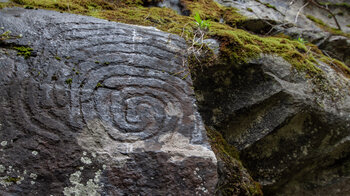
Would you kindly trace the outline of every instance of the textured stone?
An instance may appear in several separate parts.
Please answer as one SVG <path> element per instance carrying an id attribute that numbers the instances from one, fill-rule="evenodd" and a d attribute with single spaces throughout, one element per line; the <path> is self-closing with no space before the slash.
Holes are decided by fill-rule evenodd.
<path id="1" fill-rule="evenodd" d="M 341 36 L 332 36 L 332 34 L 321 28 L 307 17 L 309 15 L 324 22 L 324 23 L 333 28 L 337 29 L 334 19 L 330 17 L 328 12 L 313 5 L 309 4 L 305 6 L 306 2 L 302 0 L 285 1 L 275 0 L 242 0 L 238 1 L 234 0 L 217 0 L 217 2 L 225 6 L 238 8 L 239 12 L 247 17 L 247 19 L 238 24 L 238 27 L 259 34 L 266 35 L 270 34 L 271 35 L 282 33 L 287 35 L 294 39 L 302 38 L 321 47 L 319 48 L 332 57 L 344 62 L 350 67 L 349 53 L 350 54 L 349 38 Z M 348 26 L 348 22 L 350 19 L 350 14 L 349 9 L 345 6 L 330 5 L 329 8 L 335 15 L 342 29 L 342 32 L 349 33 L 350 31 L 350 26 Z M 347 3 L 349 2 L 340 0 L 338 1 L 327 1 L 333 3 Z"/>
<path id="2" fill-rule="evenodd" d="M 290 64 L 280 57 L 265 55 L 244 65 L 225 65 L 208 67 L 197 71 L 194 83 L 200 111 L 207 125 L 213 126 L 222 133 L 224 138 L 240 150 L 240 158 L 254 179 L 262 184 L 264 195 L 316 195 L 349 194 L 349 189 L 347 185 L 350 174 L 349 166 L 350 124 L 350 79 L 329 66 L 320 62 L 318 66 L 325 73 L 321 76 L 312 78 L 292 68 Z"/>
<path id="3" fill-rule="evenodd" d="M 160 2 L 156 5 L 159 7 L 166 7 L 172 9 L 178 13 L 179 14 L 183 14 L 183 6 L 181 6 L 181 4 L 179 0 L 164 0 Z"/>
<path id="4" fill-rule="evenodd" d="M 239 9 L 239 12 L 248 17 L 254 19 L 266 19 L 280 22 L 285 24 L 288 23 L 292 23 L 299 27 L 303 28 L 305 30 L 322 30 L 305 16 L 310 15 L 323 21 L 336 29 L 336 25 L 333 18 L 329 18 L 327 12 L 313 5 L 304 6 L 306 2 L 302 0 L 285 1 L 275 0 L 238 0 L 240 1 L 232 0 L 215 0 L 219 3 L 225 6 L 235 7 Z M 338 21 L 342 27 L 344 32 L 350 32 L 350 27 L 347 27 L 348 22 L 349 18 L 348 11 L 346 6 L 328 6 L 336 15 Z M 343 14 L 336 14 L 340 12 L 343 12 Z M 330 1 L 329 2 L 336 3 L 338 2 Z M 345 1 L 339 3 L 347 3 Z M 299 9 L 300 11 L 298 16 Z"/>
<path id="5" fill-rule="evenodd" d="M 22 38 L 6 40 L 0 44 L 0 138 L 1 142 L 0 175 L 0 195 L 181 195 L 212 195 L 217 181 L 216 158 L 209 146 L 202 121 L 197 111 L 193 94 L 191 78 L 186 76 L 187 67 L 183 63 L 186 57 L 181 53 L 186 47 L 184 40 L 174 35 L 165 33 L 153 28 L 128 25 L 111 22 L 94 18 L 41 10 L 26 10 L 18 8 L 2 9 L 0 15 L 0 26 L 16 35 L 23 34 Z M 17 54 L 14 46 L 25 46 L 34 49 L 25 57 Z"/>
<path id="6" fill-rule="evenodd" d="M 319 48 L 320 48 L 329 55 L 343 62 L 350 67 L 350 38 L 342 36 L 331 36 L 321 44 L 320 44 Z"/>

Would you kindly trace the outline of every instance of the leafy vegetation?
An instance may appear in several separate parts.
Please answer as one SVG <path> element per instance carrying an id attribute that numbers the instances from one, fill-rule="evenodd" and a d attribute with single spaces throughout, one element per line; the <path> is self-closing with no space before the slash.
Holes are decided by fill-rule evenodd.
<path id="1" fill-rule="evenodd" d="M 211 26 L 210 24 L 210 20 L 202 20 L 199 14 L 200 13 L 196 13 L 196 16 L 195 14 L 194 18 L 196 22 L 195 22 L 196 24 L 199 28 L 209 30 L 210 26 Z"/>
<path id="2" fill-rule="evenodd" d="M 302 44 L 306 44 L 307 42 L 307 41 L 300 37 L 297 39 L 298 42 Z"/>

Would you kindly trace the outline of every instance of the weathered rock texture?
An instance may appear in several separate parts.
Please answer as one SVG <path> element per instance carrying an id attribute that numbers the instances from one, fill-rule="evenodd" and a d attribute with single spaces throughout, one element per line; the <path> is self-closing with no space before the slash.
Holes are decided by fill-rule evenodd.
<path id="1" fill-rule="evenodd" d="M 243 65 L 219 65 L 196 70 L 194 82 L 201 114 L 207 125 L 212 125 L 223 134 L 224 138 L 239 149 L 242 161 L 249 171 L 253 178 L 263 185 L 264 195 L 350 195 L 349 189 L 350 165 L 350 91 L 349 78 L 338 72 L 327 65 L 319 63 L 319 68 L 323 69 L 323 74 L 313 78 L 295 70 L 291 65 L 279 57 L 263 55 L 259 58 Z"/>
<path id="2" fill-rule="evenodd" d="M 22 38 L 5 40 L 0 46 L 0 138 L 1 142 L 0 161 L 0 195 L 173 195 L 212 195 L 217 181 L 216 159 L 207 142 L 204 127 L 195 106 L 190 78 L 183 63 L 184 57 L 182 51 L 186 46 L 183 40 L 177 36 L 161 32 L 154 28 L 148 28 L 115 23 L 93 18 L 42 10 L 28 10 L 13 8 L 0 11 L 0 26 L 16 35 L 23 34 Z M 27 48 L 21 48 L 27 51 L 25 57 L 13 48 L 19 46 L 31 47 L 33 51 Z"/>
<path id="3" fill-rule="evenodd" d="M 346 36 L 335 35 L 318 24 L 309 19 L 310 16 L 322 22 L 330 28 L 337 28 L 336 24 L 329 12 L 303 0 L 286 0 L 282 1 L 278 0 L 242 0 L 238 1 L 234 0 L 215 0 L 219 3 L 225 6 L 234 7 L 239 9 L 239 12 L 248 17 L 248 20 L 246 20 L 240 24 L 240 28 L 260 34 L 267 35 L 283 33 L 290 36 L 295 39 L 302 38 L 314 44 L 315 44 L 327 54 L 345 63 L 350 67 L 350 38 Z M 318 1 L 325 3 L 332 3 L 328 7 L 336 17 L 344 33 L 350 33 L 350 28 L 349 24 L 350 16 L 349 1 L 343 0 L 337 1 Z"/>

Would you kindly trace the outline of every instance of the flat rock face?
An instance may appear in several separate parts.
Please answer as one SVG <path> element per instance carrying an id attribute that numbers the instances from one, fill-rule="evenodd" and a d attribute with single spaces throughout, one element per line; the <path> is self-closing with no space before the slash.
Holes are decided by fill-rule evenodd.
<path id="1" fill-rule="evenodd" d="M 13 8 L 0 11 L 0 27 L 4 27 L 2 31 L 10 30 L 12 35 L 22 35 L 22 38 L 4 40 L 0 45 L 0 190 L 0 195 L 169 195 L 212 195 L 217 181 L 216 159 L 207 142 L 203 124 L 195 106 L 191 80 L 187 72 L 188 68 L 183 64 L 185 57 L 182 53 L 186 46 L 183 40 L 176 36 L 162 32 L 156 29 L 121 24 L 93 18 L 49 11 Z M 33 51 L 25 57 L 13 48 L 21 46 L 31 47 Z"/>
<path id="2" fill-rule="evenodd" d="M 290 64 L 280 57 L 267 55 L 263 55 L 245 65 L 235 66 L 229 65 L 204 68 L 204 74 L 197 73 L 195 81 L 197 99 L 201 113 L 207 125 L 211 125 L 222 132 L 224 138 L 239 149 L 242 162 L 254 179 L 262 184 L 265 195 L 349 195 L 350 155 L 350 80 L 342 74 L 325 64 L 319 63 L 318 67 L 323 70 L 323 75 L 313 78 L 295 70 Z"/>

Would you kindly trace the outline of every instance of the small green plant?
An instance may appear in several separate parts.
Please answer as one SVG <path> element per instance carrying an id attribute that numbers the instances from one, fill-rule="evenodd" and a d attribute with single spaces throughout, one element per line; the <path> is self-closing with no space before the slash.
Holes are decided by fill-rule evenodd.
<path id="1" fill-rule="evenodd" d="M 9 30 L 7 30 L 2 33 L 0 33 L 0 41 L 5 41 L 3 40 L 12 39 L 21 38 L 24 36 L 21 34 L 17 36 L 10 35 L 13 33 Z M 0 27 L 0 30 L 4 30 L 4 27 Z"/>
<path id="2" fill-rule="evenodd" d="M 210 21 L 211 20 L 202 20 L 198 12 L 197 12 L 195 16 L 194 17 L 196 25 L 201 29 L 204 29 L 209 30 L 210 26 L 211 26 Z"/>
<path id="3" fill-rule="evenodd" d="M 96 89 L 103 86 L 99 81 L 96 86 Z"/>
<path id="4" fill-rule="evenodd" d="M 66 84 L 71 85 L 73 81 L 72 78 L 68 78 L 65 82 Z"/>
<path id="5" fill-rule="evenodd" d="M 307 42 L 307 41 L 300 37 L 297 39 L 298 42 L 305 45 Z"/>
<path id="6" fill-rule="evenodd" d="M 61 61 L 61 58 L 59 56 L 55 56 L 54 58 L 59 61 Z"/>
<path id="7" fill-rule="evenodd" d="M 4 33 L 0 34 L 0 40 L 3 40 L 11 38 L 10 37 L 11 31 L 5 31 Z"/>

